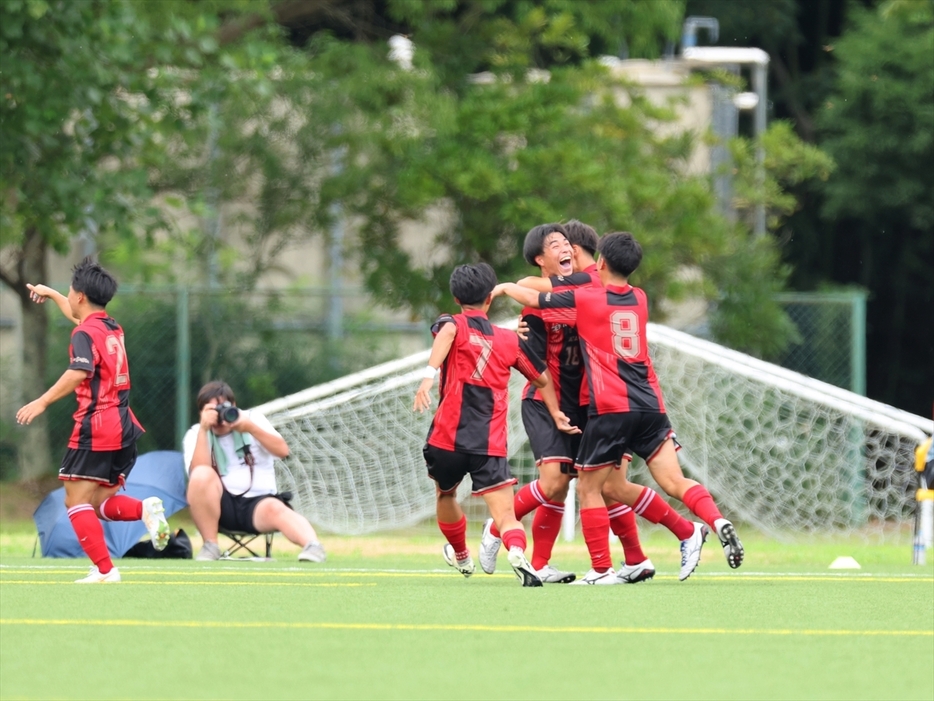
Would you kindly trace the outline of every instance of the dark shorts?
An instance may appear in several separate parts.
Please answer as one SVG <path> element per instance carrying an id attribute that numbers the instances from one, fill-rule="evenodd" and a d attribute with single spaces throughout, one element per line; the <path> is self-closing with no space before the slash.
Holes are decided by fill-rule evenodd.
<path id="1" fill-rule="evenodd" d="M 634 454 L 649 462 L 666 440 L 675 436 L 668 418 L 666 414 L 658 413 L 627 412 L 591 416 L 583 435 L 575 467 L 581 470 L 599 469 L 620 464 L 622 460 Z"/>
<path id="2" fill-rule="evenodd" d="M 506 458 L 449 451 L 425 444 L 423 452 L 428 469 L 428 474 L 437 484 L 441 493 L 449 493 L 455 490 L 468 473 L 472 479 L 472 494 L 478 495 L 515 484 L 517 480 L 512 476 Z"/>
<path id="3" fill-rule="evenodd" d="M 262 500 L 271 498 L 278 499 L 291 508 L 289 502 L 278 495 L 262 495 L 249 497 L 234 495 L 224 490 L 221 497 L 221 512 L 219 522 L 219 527 L 221 531 L 240 532 L 259 534 L 254 525 L 253 516 L 257 506 Z"/>
<path id="4" fill-rule="evenodd" d="M 135 441 L 131 446 L 112 451 L 93 451 L 85 449 L 79 449 L 67 448 L 59 470 L 59 480 L 89 480 L 108 486 L 116 486 L 125 484 L 126 479 L 137 459 L 137 447 Z"/>
<path id="5" fill-rule="evenodd" d="M 560 464 L 562 473 L 575 474 L 574 464 L 581 440 L 581 434 L 572 435 L 561 432 L 556 426 L 543 401 L 532 399 L 524 399 L 521 404 L 522 420 L 537 467 L 544 463 L 556 462 Z M 569 415 L 570 422 L 583 430 L 587 417 L 587 407 L 583 407 L 575 414 Z"/>

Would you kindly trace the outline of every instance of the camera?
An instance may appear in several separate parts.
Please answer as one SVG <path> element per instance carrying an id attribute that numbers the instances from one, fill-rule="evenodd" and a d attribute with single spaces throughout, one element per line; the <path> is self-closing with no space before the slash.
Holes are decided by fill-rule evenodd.
<path id="1" fill-rule="evenodd" d="M 236 406 L 232 405 L 228 400 L 217 405 L 215 409 L 218 415 L 218 423 L 235 423 L 239 417 L 240 411 Z"/>

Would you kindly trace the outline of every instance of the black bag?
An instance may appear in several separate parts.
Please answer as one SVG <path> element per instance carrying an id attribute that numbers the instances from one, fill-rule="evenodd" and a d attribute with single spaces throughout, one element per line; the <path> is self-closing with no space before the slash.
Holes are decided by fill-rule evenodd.
<path id="1" fill-rule="evenodd" d="M 157 551 L 150 540 L 138 542 L 124 554 L 123 558 L 157 558 L 180 559 L 193 559 L 193 549 L 189 536 L 180 528 L 175 534 L 170 534 L 169 540 L 165 549 L 161 551 Z"/>

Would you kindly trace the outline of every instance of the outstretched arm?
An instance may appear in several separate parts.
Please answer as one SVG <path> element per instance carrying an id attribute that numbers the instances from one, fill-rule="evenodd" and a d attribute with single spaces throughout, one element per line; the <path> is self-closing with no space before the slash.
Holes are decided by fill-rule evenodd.
<path id="1" fill-rule="evenodd" d="M 81 370 L 67 369 L 55 384 L 40 397 L 20 408 L 16 415 L 17 424 L 28 425 L 38 416 L 44 412 L 49 405 L 70 394 L 88 377 L 88 372 Z"/>
<path id="2" fill-rule="evenodd" d="M 530 276 L 518 280 L 516 284 L 520 286 L 535 290 L 539 292 L 548 292 L 553 291 L 553 286 L 549 277 L 534 276 Z"/>
<path id="3" fill-rule="evenodd" d="M 435 336 L 429 358 L 425 376 L 422 380 L 416 393 L 413 410 L 423 413 L 431 404 L 430 391 L 432 387 L 438 370 L 447 357 L 453 344 L 457 330 L 456 323 L 445 323 Z M 430 378 L 427 373 L 431 374 Z"/>
<path id="4" fill-rule="evenodd" d="M 66 296 L 51 288 L 45 285 L 39 284 L 35 285 L 27 283 L 27 288 L 30 292 L 30 297 L 34 302 L 41 304 L 51 298 L 56 304 L 64 316 L 73 323 L 78 324 L 80 320 L 73 316 L 71 308 Z"/>
<path id="5" fill-rule="evenodd" d="M 540 308 L 539 301 L 539 292 L 530 288 L 522 287 L 514 283 L 508 282 L 496 285 L 491 293 L 493 297 L 506 295 L 523 305 L 535 308 Z"/>

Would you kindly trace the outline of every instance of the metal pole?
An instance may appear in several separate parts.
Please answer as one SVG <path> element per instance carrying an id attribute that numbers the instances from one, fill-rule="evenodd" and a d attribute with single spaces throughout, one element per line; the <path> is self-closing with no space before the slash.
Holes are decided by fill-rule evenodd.
<path id="1" fill-rule="evenodd" d="M 343 308 L 342 285 L 344 227 L 341 204 L 337 202 L 330 207 L 333 220 L 331 231 L 331 238 L 329 250 L 329 298 L 328 321 L 328 336 L 330 340 L 335 341 L 341 339 L 343 335 Z"/>
<path id="2" fill-rule="evenodd" d="M 865 290 L 854 290 L 852 294 L 851 317 L 851 391 L 862 396 L 866 396 L 866 302 L 867 294 Z"/>
<path id="3" fill-rule="evenodd" d="M 754 127 L 756 143 L 756 159 L 757 169 L 756 176 L 758 201 L 755 212 L 754 235 L 763 236 L 766 232 L 766 216 L 764 199 L 765 179 L 765 154 L 763 140 L 766 129 L 767 105 L 767 66 L 760 63 L 755 65 L 753 73 L 753 88 L 759 99 L 756 105 L 754 119 Z"/>
<path id="4" fill-rule="evenodd" d="M 177 326 L 176 333 L 177 337 L 176 350 L 176 446 L 181 451 L 184 436 L 189 426 L 190 402 L 190 351 L 189 292 L 186 287 L 179 287 L 177 291 L 177 311 L 176 318 Z"/>

